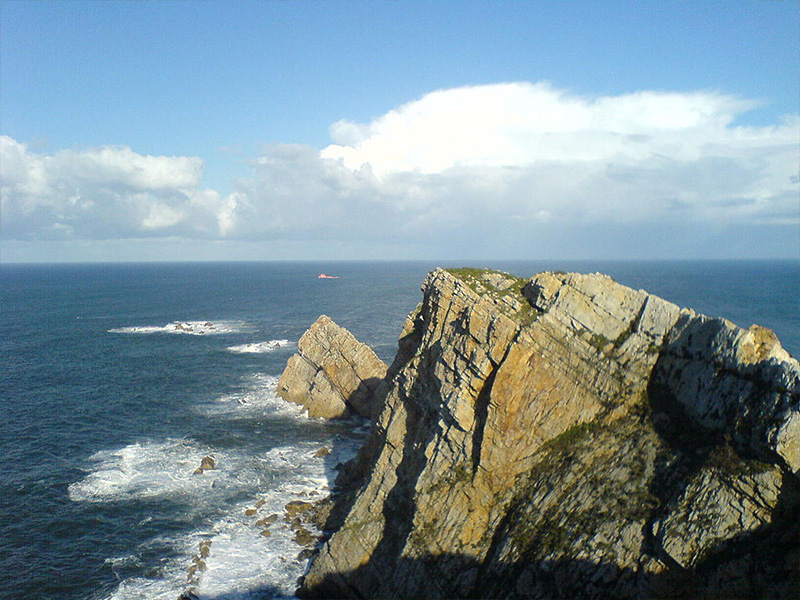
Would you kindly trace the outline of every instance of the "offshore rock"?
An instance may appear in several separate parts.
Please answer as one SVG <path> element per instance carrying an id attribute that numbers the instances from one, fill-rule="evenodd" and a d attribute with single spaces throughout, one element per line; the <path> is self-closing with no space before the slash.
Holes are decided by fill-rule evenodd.
<path id="1" fill-rule="evenodd" d="M 311 417 L 335 418 L 349 415 L 354 412 L 370 419 L 377 410 L 373 404 L 375 389 L 386 375 L 387 367 L 368 346 L 358 341 L 349 331 L 333 322 L 329 317 L 322 315 L 301 337 L 297 345 L 298 351 L 289 360 L 279 382 L 277 392 L 281 398 L 304 406 Z"/>
<path id="2" fill-rule="evenodd" d="M 521 598 L 795 597 L 800 581 L 800 495 L 798 434 L 800 425 L 800 365 L 781 348 L 773 333 L 757 326 L 745 331 L 726 321 L 698 315 L 645 292 L 623 287 L 605 275 L 542 273 L 527 281 L 492 271 L 437 269 L 425 279 L 422 304 L 409 316 L 400 340 L 398 354 L 380 390 L 372 433 L 357 459 L 344 469 L 350 488 L 341 494 L 326 529 L 333 531 L 314 559 L 299 592 L 312 597 L 396 598 L 504 597 Z"/>

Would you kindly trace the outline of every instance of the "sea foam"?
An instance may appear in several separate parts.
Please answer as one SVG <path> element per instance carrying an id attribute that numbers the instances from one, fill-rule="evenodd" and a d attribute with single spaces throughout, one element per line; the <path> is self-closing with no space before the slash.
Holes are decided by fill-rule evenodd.
<path id="1" fill-rule="evenodd" d="M 355 441 L 337 439 L 328 455 L 321 455 L 319 443 L 305 442 L 277 447 L 266 453 L 261 460 L 270 471 L 277 473 L 274 487 L 256 494 L 249 502 L 237 504 L 230 513 L 213 524 L 209 532 L 205 534 L 198 532 L 196 537 L 211 542 L 209 556 L 204 560 L 206 569 L 190 583 L 200 599 L 217 597 L 244 599 L 262 597 L 267 591 L 275 597 L 292 597 L 299 577 L 306 571 L 307 559 L 300 554 L 302 548 L 294 540 L 294 531 L 284 519 L 286 505 L 293 500 L 317 501 L 326 497 L 335 472 L 335 465 L 354 456 L 359 444 Z M 278 515 L 279 519 L 269 528 L 270 537 L 263 536 L 264 527 L 257 525 L 258 520 L 271 515 Z M 306 528 L 316 535 L 322 533 L 312 525 L 304 524 Z"/>
<path id="2" fill-rule="evenodd" d="M 152 578 L 132 577 L 122 581 L 109 600 L 174 599 L 183 591 L 191 589 L 199 599 L 254 600 L 258 598 L 292 598 L 299 578 L 307 569 L 307 559 L 300 554 L 302 548 L 294 540 L 294 532 L 284 518 L 286 504 L 299 499 L 313 502 L 324 498 L 335 473 L 335 464 L 354 456 L 359 440 L 337 438 L 328 450 L 330 454 L 319 453 L 321 443 L 307 441 L 273 448 L 258 459 L 265 469 L 275 474 L 274 485 L 269 489 L 253 490 L 245 500 L 230 502 L 223 513 L 205 527 L 167 540 L 159 539 L 157 544 L 171 546 L 174 557 L 162 563 L 160 571 Z M 258 524 L 259 519 L 278 514 L 278 519 L 269 526 L 270 536 L 263 535 L 266 526 Z M 112 564 L 136 561 L 136 556 L 128 555 L 110 560 Z M 317 536 L 321 533 L 312 525 L 306 523 L 305 527 Z"/>
<path id="3" fill-rule="evenodd" d="M 69 486 L 69 497 L 76 502 L 109 503 L 157 498 L 166 499 L 184 506 L 184 523 L 192 523 L 188 530 L 156 536 L 140 544 L 133 552 L 106 560 L 121 582 L 107 600 L 173 600 L 189 589 L 201 600 L 252 600 L 268 598 L 293 598 L 298 578 L 306 571 L 308 560 L 285 516 L 287 504 L 293 500 L 316 501 L 328 496 L 339 464 L 355 456 L 366 432 L 358 421 L 345 436 L 330 431 L 320 436 L 320 424 L 304 415 L 302 407 L 280 400 L 275 393 L 278 377 L 257 372 L 246 378 L 240 392 L 220 397 L 215 402 L 202 405 L 208 416 L 265 419 L 290 419 L 313 426 L 313 438 L 277 446 L 257 454 L 243 450 L 214 448 L 191 439 L 150 440 L 98 452 L 90 457 L 87 476 Z M 141 576 L 142 568 L 154 551 L 166 557 L 155 567 L 148 568 L 148 576 Z M 205 456 L 214 456 L 215 468 L 195 473 Z M 311 524 L 302 525 L 313 535 L 322 533 Z M 267 527 L 261 520 L 272 515 L 279 517 Z"/>
<path id="4" fill-rule="evenodd" d="M 94 466 L 85 478 L 70 485 L 68 491 L 71 501 L 105 502 L 180 495 L 195 492 L 207 487 L 221 476 L 222 471 L 216 469 L 205 473 L 202 479 L 194 474 L 204 457 L 212 454 L 212 449 L 202 447 L 193 441 L 182 439 L 169 439 L 159 442 L 135 443 L 118 449 L 98 451 L 89 460 Z M 225 462 L 221 456 L 215 456 L 215 461 L 221 464 Z"/>
<path id="5" fill-rule="evenodd" d="M 227 351 L 240 354 L 251 353 L 268 353 L 280 349 L 290 347 L 294 345 L 291 341 L 284 339 L 277 339 L 263 342 L 259 342 L 249 343 L 228 347 Z"/>
<path id="6" fill-rule="evenodd" d="M 250 417 L 257 417 L 268 418 L 273 416 L 292 419 L 300 422 L 310 420 L 303 406 L 281 400 L 276 394 L 277 386 L 279 381 L 278 377 L 262 373 L 250 375 L 244 382 L 241 390 L 220 396 L 212 401 L 196 405 L 195 410 L 209 416 L 218 416 L 235 418 Z"/>

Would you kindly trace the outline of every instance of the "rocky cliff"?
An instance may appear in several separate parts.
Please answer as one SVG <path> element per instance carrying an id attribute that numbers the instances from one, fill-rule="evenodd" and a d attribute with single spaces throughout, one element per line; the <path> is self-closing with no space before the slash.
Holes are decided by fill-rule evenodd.
<path id="1" fill-rule="evenodd" d="M 726 321 L 704 317 L 646 293 L 627 288 L 602 275 L 543 273 L 527 281 L 490 271 L 438 269 L 423 284 L 423 301 L 407 320 L 396 359 L 369 404 L 377 407 L 372 433 L 358 458 L 343 471 L 341 492 L 327 527 L 331 533 L 315 558 L 299 592 L 307 596 L 371 598 L 518 598 L 797 597 L 800 586 L 800 441 L 800 365 L 783 351 L 773 333 L 757 326 L 745 331 Z"/>

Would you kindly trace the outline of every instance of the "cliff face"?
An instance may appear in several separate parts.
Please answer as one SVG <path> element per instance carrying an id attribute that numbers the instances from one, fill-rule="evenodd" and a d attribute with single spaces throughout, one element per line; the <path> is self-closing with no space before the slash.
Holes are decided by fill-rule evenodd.
<path id="1" fill-rule="evenodd" d="M 619 285 L 606 276 L 544 273 L 527 281 L 497 273 L 467 270 L 435 270 L 423 284 L 423 301 L 406 323 L 397 357 L 381 387 L 372 434 L 356 462 L 347 469 L 351 493 L 341 495 L 331 537 L 325 542 L 304 580 L 301 594 L 324 597 L 622 597 L 795 597 L 799 584 L 800 368 L 767 329 L 743 330 L 726 321 L 697 315 L 649 294 Z"/>

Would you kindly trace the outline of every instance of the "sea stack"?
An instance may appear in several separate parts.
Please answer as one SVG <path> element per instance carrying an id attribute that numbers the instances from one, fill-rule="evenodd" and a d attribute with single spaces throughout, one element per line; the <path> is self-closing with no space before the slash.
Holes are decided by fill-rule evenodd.
<path id="1" fill-rule="evenodd" d="M 327 315 L 321 315 L 298 341 L 296 354 L 291 357 L 279 381 L 277 393 L 281 398 L 304 406 L 311 417 L 336 418 L 356 413 L 369 419 L 380 410 L 374 405 L 374 391 L 386 375 L 387 367 L 368 346 L 358 341 L 350 332 L 336 324 Z"/>

